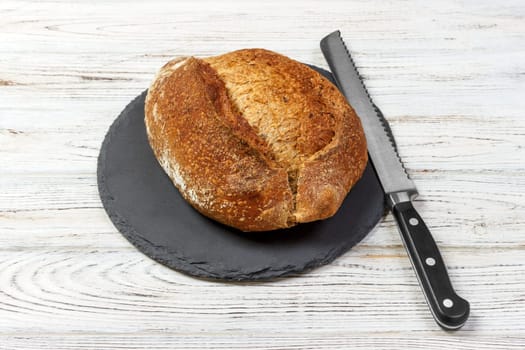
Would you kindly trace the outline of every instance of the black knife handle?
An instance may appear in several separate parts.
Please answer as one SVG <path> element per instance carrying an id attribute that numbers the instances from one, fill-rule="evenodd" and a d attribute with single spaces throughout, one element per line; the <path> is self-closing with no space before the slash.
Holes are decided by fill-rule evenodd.
<path id="1" fill-rule="evenodd" d="M 394 204 L 392 211 L 395 217 L 408 254 L 415 270 L 431 311 L 436 321 L 441 327 L 451 330 L 460 328 L 466 321 L 469 315 L 470 307 L 468 302 L 456 294 L 450 281 L 447 270 L 438 248 L 428 228 L 413 206 L 411 201 Z"/>

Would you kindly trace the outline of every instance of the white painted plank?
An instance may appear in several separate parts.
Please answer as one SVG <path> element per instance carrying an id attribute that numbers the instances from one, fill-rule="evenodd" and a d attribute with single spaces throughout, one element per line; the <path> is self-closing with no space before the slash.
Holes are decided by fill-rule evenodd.
<path id="1" fill-rule="evenodd" d="M 434 324 L 407 259 L 401 258 L 403 248 L 389 249 L 388 256 L 383 249 L 375 255 L 362 255 L 363 251 L 353 251 L 331 265 L 297 277 L 262 283 L 214 283 L 185 276 L 156 264 L 136 251 L 123 252 L 110 250 L 76 251 L 63 250 L 43 252 L 4 252 L 0 261 L 2 292 L 2 317 L 0 327 L 5 332 L 22 332 L 29 327 L 34 332 L 60 331 L 69 332 L 138 332 L 166 330 L 183 330 L 189 333 L 201 331 L 211 333 L 240 329 L 246 332 L 292 333 L 314 328 L 319 332 L 347 331 L 366 332 L 393 332 L 434 330 Z M 473 307 L 472 320 L 461 332 L 480 334 L 522 334 L 525 330 L 525 308 L 522 291 L 517 288 L 525 283 L 523 251 L 492 252 L 471 250 L 448 269 L 459 292 L 471 301 Z"/>
<path id="2" fill-rule="evenodd" d="M 269 334 L 265 335 L 246 335 L 236 331 L 224 332 L 214 336 L 212 343 L 199 332 L 194 334 L 181 333 L 176 331 L 166 332 L 131 333 L 105 334 L 88 334 L 84 333 L 63 335 L 57 334 L 14 336 L 5 337 L 3 343 L 0 348 L 11 349 L 41 349 L 52 345 L 54 349 L 121 349 L 125 348 L 140 349 L 202 349 L 206 348 L 223 349 L 307 349 L 315 350 L 336 349 L 380 349 L 387 350 L 404 349 L 411 350 L 415 349 L 422 350 L 431 348 L 486 350 L 523 349 L 525 343 L 522 339 L 511 337 L 476 336 L 472 334 L 445 334 L 441 332 L 420 332 L 400 336 L 393 334 L 380 332 L 376 333 L 340 332 L 318 333 L 313 330 L 309 329 L 302 332 L 284 335 Z"/>
<path id="3" fill-rule="evenodd" d="M 399 150 L 409 171 L 425 171 L 439 169 L 449 170 L 515 172 L 525 173 L 525 166 L 522 161 L 525 157 L 525 118 L 496 116 L 491 119 L 480 117 L 452 116 L 419 117 L 399 116 L 388 118 L 398 140 Z M 112 122 L 129 101 L 125 101 L 113 110 L 108 106 L 108 111 L 87 115 L 83 111 L 90 108 L 88 103 L 64 104 L 63 110 L 57 112 L 46 109 L 44 111 L 53 115 L 47 123 L 37 120 L 43 111 L 33 110 L 23 110 L 2 122 L 3 129 L 0 133 L 0 140 L 5 146 L 0 151 L 0 156 L 5 160 L 4 171 L 12 173 L 43 172 L 83 172 L 92 171 L 101 144 L 107 130 Z M 72 119 L 70 111 L 78 111 L 81 116 Z M 38 167 L 33 166 L 36 159 L 39 163 Z M 38 122 L 32 124 L 32 119 Z"/>
<path id="4" fill-rule="evenodd" d="M 421 173 L 414 177 L 424 192 L 415 204 L 434 234 L 436 240 L 443 246 L 460 246 L 496 248 L 523 246 L 525 238 L 523 234 L 525 227 L 525 178 L 519 175 L 511 176 L 504 174 L 486 174 L 445 172 L 443 173 Z M 0 204 L 0 229 L 3 233 L 0 237 L 0 242 L 5 242 L 6 246 L 36 248 L 41 245 L 40 239 L 50 244 L 69 246 L 101 244 L 105 248 L 106 241 L 99 241 L 99 234 L 112 236 L 115 232 L 104 212 L 98 194 L 95 175 L 37 175 L 18 176 L 0 181 L 0 188 L 4 199 Z M 381 245 L 399 244 L 395 226 L 390 215 L 382 225 L 388 232 L 379 231 L 370 236 L 371 243 Z M 115 241 L 109 237 L 110 243 Z"/>

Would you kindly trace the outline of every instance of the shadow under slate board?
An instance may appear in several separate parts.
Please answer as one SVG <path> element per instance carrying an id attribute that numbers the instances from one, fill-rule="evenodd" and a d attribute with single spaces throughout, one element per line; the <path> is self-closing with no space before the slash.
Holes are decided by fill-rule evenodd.
<path id="1" fill-rule="evenodd" d="M 368 164 L 362 177 L 348 195 L 336 215 L 326 220 L 298 225 L 292 228 L 267 232 L 245 233 L 218 223 L 200 214 L 185 201 L 158 163 L 148 143 L 144 122 L 144 101 L 147 91 L 145 91 L 129 104 L 111 126 L 105 138 L 99 155 L 97 176 L 99 192 L 104 208 L 117 229 L 138 249 L 151 258 L 173 269 L 196 277 L 220 280 L 241 281 L 270 279 L 301 272 L 329 263 L 347 251 L 361 240 L 374 228 L 385 212 L 383 192 L 372 165 Z M 330 72 L 314 66 L 310 66 L 333 82 Z"/>

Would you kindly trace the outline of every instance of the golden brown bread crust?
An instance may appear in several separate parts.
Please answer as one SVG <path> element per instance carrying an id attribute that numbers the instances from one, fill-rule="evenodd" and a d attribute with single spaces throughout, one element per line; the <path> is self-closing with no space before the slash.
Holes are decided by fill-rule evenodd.
<path id="1" fill-rule="evenodd" d="M 366 142 L 360 121 L 339 91 L 329 81 L 305 65 L 278 54 L 263 49 L 247 49 L 204 59 L 184 58 L 168 62 L 160 71 L 148 92 L 145 109 L 147 133 L 153 150 L 160 163 L 187 201 L 203 214 L 228 225 L 247 231 L 260 231 L 289 227 L 301 222 L 307 222 L 326 218 L 335 214 L 351 187 L 361 176 L 367 161 Z"/>

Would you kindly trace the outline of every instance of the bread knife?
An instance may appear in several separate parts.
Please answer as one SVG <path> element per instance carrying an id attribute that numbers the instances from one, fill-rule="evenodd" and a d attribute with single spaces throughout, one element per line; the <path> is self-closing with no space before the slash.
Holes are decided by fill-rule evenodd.
<path id="1" fill-rule="evenodd" d="M 370 97 L 339 31 L 335 31 L 321 40 L 320 46 L 337 84 L 340 89 L 361 120 L 366 136 L 370 158 L 384 191 L 387 205 L 392 212 L 397 222 L 400 234 L 408 255 L 411 261 L 431 312 L 437 323 L 445 329 L 452 330 L 459 329 L 466 321 L 469 315 L 470 307 L 468 302 L 456 294 L 450 281 L 445 264 L 437 246 L 428 228 L 413 206 L 412 201 L 418 194 L 415 184 L 409 177 L 398 154 L 392 134 L 387 131 L 389 129 L 387 121 L 379 114 Z"/>

